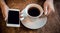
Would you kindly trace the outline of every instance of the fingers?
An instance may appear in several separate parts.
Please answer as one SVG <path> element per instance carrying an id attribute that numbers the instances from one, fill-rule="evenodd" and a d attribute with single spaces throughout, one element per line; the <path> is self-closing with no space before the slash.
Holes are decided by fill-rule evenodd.
<path id="1" fill-rule="evenodd" d="M 5 6 L 4 8 L 5 20 L 7 20 L 8 16 L 8 8 L 9 10 L 8 6 Z"/>
<path id="2" fill-rule="evenodd" d="M 55 12 L 54 7 L 54 6 L 50 4 L 49 6 L 48 4 L 48 16 L 51 12 Z"/>
<path id="3" fill-rule="evenodd" d="M 47 11 L 48 5 L 46 4 L 44 4 L 44 14 L 47 15 L 48 11 L 48 9 Z"/>
<path id="4" fill-rule="evenodd" d="M 51 8 L 53 12 L 55 12 L 54 5 L 52 4 L 51 3 L 50 8 Z"/>
<path id="5" fill-rule="evenodd" d="M 49 7 L 51 6 L 48 6 L 48 14 L 46 15 L 49 15 L 52 11 L 53 10 Z"/>
<path id="6" fill-rule="evenodd" d="M 46 12 L 44 12 L 47 17 L 52 11 L 52 9 L 49 5 L 45 5 L 47 6 L 44 6 L 44 11 Z"/>
<path id="7" fill-rule="evenodd" d="M 8 16 L 8 11 L 9 7 L 4 3 L 2 3 L 1 6 L 3 16 L 5 19 L 6 21 Z"/>
<path id="8" fill-rule="evenodd" d="M 45 2 L 44 5 L 44 13 L 45 15 L 49 15 L 51 12 L 55 12 L 55 10 L 53 4 Z"/>

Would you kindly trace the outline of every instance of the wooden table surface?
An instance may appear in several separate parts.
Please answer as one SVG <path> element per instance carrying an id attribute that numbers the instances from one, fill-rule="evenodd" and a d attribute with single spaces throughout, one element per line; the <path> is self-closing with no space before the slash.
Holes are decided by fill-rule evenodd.
<path id="1" fill-rule="evenodd" d="M 21 24 L 21 27 L 17 28 L 13 27 L 6 27 L 6 21 L 5 23 L 4 19 L 2 15 L 2 12 L 1 11 L 2 11 L 0 7 L 0 32 L 1 33 L 60 33 L 60 2 L 59 1 L 55 1 L 54 4 L 56 12 L 55 13 L 51 13 L 48 17 L 47 15 L 48 19 L 48 20 L 45 26 L 39 29 L 33 30 L 29 29 L 25 27 Z M 22 0 L 7 0 L 6 2 L 9 7 L 12 8 L 16 8 L 21 10 L 22 11 L 26 6 L 27 5 L 31 3 L 36 3 L 42 6 L 43 8 L 42 4 L 43 6 L 44 1 L 36 0 L 24 0 L 26 1 Z"/>

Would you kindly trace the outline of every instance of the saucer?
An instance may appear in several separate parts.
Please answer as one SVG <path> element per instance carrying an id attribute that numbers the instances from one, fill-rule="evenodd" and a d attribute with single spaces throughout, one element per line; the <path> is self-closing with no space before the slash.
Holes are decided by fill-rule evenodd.
<path id="1" fill-rule="evenodd" d="M 42 27 L 46 24 L 47 20 L 47 17 L 43 17 L 39 18 L 35 19 L 37 18 L 31 18 L 28 16 L 24 18 L 24 21 L 23 19 L 21 23 L 26 27 L 30 29 L 37 29 Z"/>

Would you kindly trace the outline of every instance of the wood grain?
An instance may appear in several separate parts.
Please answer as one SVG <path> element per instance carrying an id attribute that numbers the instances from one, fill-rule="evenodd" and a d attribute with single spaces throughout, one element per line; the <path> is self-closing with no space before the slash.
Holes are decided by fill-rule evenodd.
<path id="1" fill-rule="evenodd" d="M 48 19 L 48 20 L 45 26 L 41 28 L 36 30 L 32 30 L 25 27 L 21 24 L 21 27 L 17 28 L 11 27 L 6 27 L 6 21 L 5 23 L 4 19 L 2 15 L 2 11 L 0 7 L 0 33 L 60 33 L 60 20 L 58 12 L 60 12 L 60 10 L 58 11 L 57 12 L 58 8 L 56 7 L 57 5 L 56 6 L 57 1 L 55 4 L 54 2 L 56 11 L 55 13 L 51 13 L 48 17 L 47 15 Z M 43 5 L 44 2 L 39 0 L 25 0 L 27 1 L 21 0 L 6 0 L 6 4 L 11 8 L 16 8 L 21 10 L 22 11 L 26 6 L 27 5 L 31 3 L 36 3 L 40 5 Z"/>

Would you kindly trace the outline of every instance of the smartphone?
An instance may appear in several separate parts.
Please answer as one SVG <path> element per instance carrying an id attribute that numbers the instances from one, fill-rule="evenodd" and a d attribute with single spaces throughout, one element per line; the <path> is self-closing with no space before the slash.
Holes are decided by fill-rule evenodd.
<path id="1" fill-rule="evenodd" d="M 15 9 L 9 9 L 8 12 L 9 10 L 8 15 L 7 23 L 6 23 L 8 27 L 20 27 L 20 23 L 19 16 L 19 11 L 21 10 Z"/>

